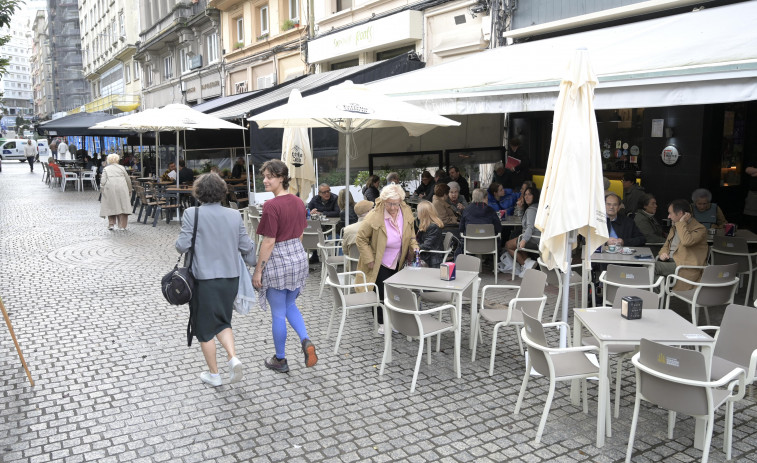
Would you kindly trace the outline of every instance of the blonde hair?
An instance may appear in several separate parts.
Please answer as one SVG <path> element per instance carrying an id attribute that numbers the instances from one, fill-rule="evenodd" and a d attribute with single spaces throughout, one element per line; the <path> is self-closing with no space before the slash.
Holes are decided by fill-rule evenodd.
<path id="1" fill-rule="evenodd" d="M 120 159 L 120 157 L 118 154 L 114 153 L 107 156 L 107 163 L 108 165 L 118 163 Z"/>
<path id="2" fill-rule="evenodd" d="M 401 186 L 394 184 L 387 184 L 381 191 L 380 195 L 380 199 L 383 201 L 395 199 L 396 200 L 404 201 L 405 197 L 405 193 Z"/>
<path id="3" fill-rule="evenodd" d="M 444 224 L 438 216 L 436 209 L 430 201 L 422 200 L 417 207 L 417 214 L 419 222 L 419 231 L 426 231 L 432 222 L 436 224 L 439 228 L 443 228 Z"/>

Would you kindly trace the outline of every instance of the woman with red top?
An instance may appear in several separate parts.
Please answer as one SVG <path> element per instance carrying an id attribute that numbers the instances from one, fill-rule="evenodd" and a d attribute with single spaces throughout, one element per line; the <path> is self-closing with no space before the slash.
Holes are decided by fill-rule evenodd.
<path id="1" fill-rule="evenodd" d="M 261 307 L 265 308 L 270 305 L 272 317 L 272 330 L 276 354 L 271 359 L 264 362 L 266 367 L 278 372 L 288 372 L 289 368 L 285 354 L 285 346 L 287 334 L 287 321 L 297 333 L 301 341 L 306 367 L 313 367 L 317 362 L 317 357 L 313 343 L 309 339 L 303 318 L 295 302 L 305 284 L 308 273 L 308 258 L 301 242 L 303 232 L 306 227 L 305 206 L 300 198 L 288 193 L 289 179 L 287 166 L 281 160 L 269 160 L 262 165 L 260 171 L 264 177 L 265 190 L 274 193 L 274 198 L 265 202 L 257 231 L 263 237 L 257 264 L 253 277 L 253 286 L 259 290 Z"/>

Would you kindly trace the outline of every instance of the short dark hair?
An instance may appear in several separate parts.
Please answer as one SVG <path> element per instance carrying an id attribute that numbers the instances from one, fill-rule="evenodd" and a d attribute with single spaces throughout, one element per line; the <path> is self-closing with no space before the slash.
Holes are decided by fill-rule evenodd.
<path id="1" fill-rule="evenodd" d="M 179 166 L 182 167 L 186 167 L 186 161 L 183 159 L 182 158 L 179 162 Z"/>
<path id="2" fill-rule="evenodd" d="M 518 147 L 521 145 L 521 141 L 520 138 L 516 137 L 515 137 L 511 139 L 510 138 L 509 144 L 512 146 Z"/>
<path id="3" fill-rule="evenodd" d="M 219 203 L 224 199 L 228 191 L 226 183 L 218 174 L 212 172 L 210 173 L 202 174 L 194 181 L 192 189 L 192 195 L 199 201 L 204 204 L 209 203 Z"/>
<path id="4" fill-rule="evenodd" d="M 272 159 L 265 162 L 261 167 L 259 171 L 262 175 L 267 171 L 272 175 L 279 178 L 282 178 L 282 185 L 284 189 L 288 189 L 290 180 L 289 175 L 288 168 L 285 163 L 280 160 L 276 159 Z"/>
<path id="5" fill-rule="evenodd" d="M 448 174 L 453 169 L 459 173 L 461 172 L 459 168 L 455 165 L 453 165 L 449 167 L 449 169 Z"/>
<path id="6" fill-rule="evenodd" d="M 623 181 L 628 181 L 634 183 L 636 182 L 637 178 L 635 173 L 633 172 L 625 172 L 623 175 Z"/>
<path id="7" fill-rule="evenodd" d="M 691 208 L 690 204 L 687 200 L 683 199 L 677 199 L 670 202 L 669 207 L 672 207 L 673 212 L 677 213 L 686 212 L 691 212 Z"/>
<path id="8" fill-rule="evenodd" d="M 439 197 L 443 197 L 443 196 L 448 194 L 450 190 L 449 186 L 447 184 L 441 183 L 437 183 L 434 190 L 434 195 Z"/>
<path id="9" fill-rule="evenodd" d="M 433 179 L 433 177 L 428 170 L 424 170 L 421 175 L 421 178 Z"/>
<path id="10" fill-rule="evenodd" d="M 503 186 L 499 183 L 497 182 L 492 182 L 489 187 L 488 190 L 489 193 L 493 195 L 496 194 L 499 189 L 500 186 Z"/>
<path id="11" fill-rule="evenodd" d="M 643 208 L 647 206 L 650 202 L 651 200 L 655 199 L 654 195 L 647 193 L 641 197 L 641 198 L 637 207 L 638 208 Z"/>

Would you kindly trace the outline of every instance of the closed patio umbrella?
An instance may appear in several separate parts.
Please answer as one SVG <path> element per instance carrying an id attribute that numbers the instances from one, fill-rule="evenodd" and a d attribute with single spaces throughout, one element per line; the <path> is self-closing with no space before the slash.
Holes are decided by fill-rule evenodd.
<path id="1" fill-rule="evenodd" d="M 346 178 L 345 185 L 349 192 L 349 164 L 351 156 L 352 135 L 357 131 L 368 128 L 397 127 L 404 127 L 411 136 L 419 136 L 438 126 L 456 126 L 460 123 L 410 104 L 392 98 L 351 81 L 346 81 L 322 92 L 302 98 L 301 101 L 288 103 L 254 116 L 249 119 L 256 122 L 260 128 L 272 127 L 285 128 L 314 127 L 329 127 L 345 134 L 346 155 Z M 347 214 L 345 226 L 349 224 L 349 214 Z"/>
<path id="2" fill-rule="evenodd" d="M 284 129 L 282 145 L 282 160 L 288 167 L 290 176 L 292 180 L 289 187 L 289 192 L 293 194 L 297 194 L 303 201 L 307 201 L 307 196 L 316 180 L 312 152 L 310 145 L 307 128 L 300 127 L 298 128 L 288 128 Z M 293 89 L 291 93 L 288 101 L 292 103 L 303 100 L 298 89 Z"/>
<path id="3" fill-rule="evenodd" d="M 549 268 L 559 267 L 565 276 L 564 288 L 569 288 L 571 250 L 577 232 L 586 238 L 584 266 L 582 273 L 584 279 L 590 267 L 590 256 L 592 251 L 608 239 L 600 148 L 593 100 L 597 79 L 591 68 L 588 50 L 580 49 L 575 51 L 567 73 L 560 85 L 560 90 L 554 113 L 553 129 L 547 167 L 535 222 L 535 226 L 541 231 L 539 249 L 543 260 Z M 563 293 L 562 310 L 562 320 L 567 322 L 568 290 Z M 586 285 L 584 280 L 582 304 L 586 307 Z M 561 345 L 566 344 L 564 331 L 561 337 Z"/>

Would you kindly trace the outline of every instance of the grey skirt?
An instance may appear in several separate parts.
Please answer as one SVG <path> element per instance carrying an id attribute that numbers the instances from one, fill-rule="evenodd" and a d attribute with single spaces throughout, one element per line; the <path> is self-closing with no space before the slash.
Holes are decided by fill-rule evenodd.
<path id="1" fill-rule="evenodd" d="M 238 277 L 232 278 L 223 278 L 204 280 L 195 280 L 194 294 L 190 303 L 190 309 L 194 319 L 193 332 L 198 341 L 203 342 L 211 341 L 217 334 L 227 328 L 231 328 L 231 323 L 234 301 L 238 291 Z"/>

